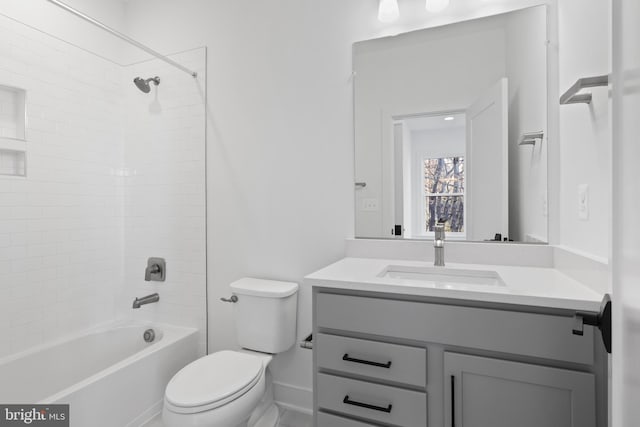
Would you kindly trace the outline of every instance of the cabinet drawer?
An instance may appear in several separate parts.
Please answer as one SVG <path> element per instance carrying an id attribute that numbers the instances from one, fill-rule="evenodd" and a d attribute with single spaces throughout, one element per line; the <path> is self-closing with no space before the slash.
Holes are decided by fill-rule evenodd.
<path id="1" fill-rule="evenodd" d="M 378 427 L 374 425 L 352 420 L 345 418 L 325 413 L 319 413 L 317 418 L 318 422 L 318 427 Z"/>
<path id="2" fill-rule="evenodd" d="M 317 402 L 319 407 L 375 421 L 408 427 L 425 427 L 427 422 L 427 394 L 423 393 L 392 387 L 323 374 L 317 374 Z"/>
<path id="3" fill-rule="evenodd" d="M 315 305 L 317 327 L 385 336 L 495 351 L 592 365 L 594 360 L 594 334 L 592 326 L 584 326 L 584 336 L 572 335 L 573 319 L 569 317 L 501 310 L 386 299 L 335 294 L 319 292 L 316 296 Z"/>
<path id="4" fill-rule="evenodd" d="M 426 387 L 426 349 L 405 346 L 358 339 L 349 338 L 321 333 L 317 336 L 314 350 L 317 352 L 317 364 L 319 368 L 324 368 L 391 381 L 422 387 Z"/>

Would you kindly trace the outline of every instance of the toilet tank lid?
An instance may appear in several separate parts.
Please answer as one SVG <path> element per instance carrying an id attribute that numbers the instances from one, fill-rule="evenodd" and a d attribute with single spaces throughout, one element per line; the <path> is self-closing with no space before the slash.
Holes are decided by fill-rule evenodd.
<path id="1" fill-rule="evenodd" d="M 296 293 L 298 289 L 298 284 L 293 282 L 287 282 L 253 278 L 242 278 L 230 284 L 231 291 L 239 295 L 246 295 L 263 297 L 268 298 L 284 298 L 292 295 Z"/>

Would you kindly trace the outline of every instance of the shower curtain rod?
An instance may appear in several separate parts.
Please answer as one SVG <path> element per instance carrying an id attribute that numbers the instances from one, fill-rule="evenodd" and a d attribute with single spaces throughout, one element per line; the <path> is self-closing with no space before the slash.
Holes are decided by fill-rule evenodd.
<path id="1" fill-rule="evenodd" d="M 119 38 L 154 56 L 159 59 L 187 73 L 194 77 L 197 77 L 197 72 L 191 70 L 154 50 L 123 34 L 87 15 L 58 0 L 46 0 L 90 23 Z"/>

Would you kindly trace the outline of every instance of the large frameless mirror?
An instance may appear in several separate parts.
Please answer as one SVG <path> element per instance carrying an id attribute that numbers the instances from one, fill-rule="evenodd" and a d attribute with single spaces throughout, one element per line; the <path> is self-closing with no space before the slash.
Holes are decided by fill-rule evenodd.
<path id="1" fill-rule="evenodd" d="M 479 241 L 508 241 L 547 242 L 547 51 L 547 6 L 538 6 L 503 14 L 356 43 L 353 50 L 355 81 L 355 145 L 356 237 L 432 239 L 435 223 L 444 221 L 448 239 Z"/>

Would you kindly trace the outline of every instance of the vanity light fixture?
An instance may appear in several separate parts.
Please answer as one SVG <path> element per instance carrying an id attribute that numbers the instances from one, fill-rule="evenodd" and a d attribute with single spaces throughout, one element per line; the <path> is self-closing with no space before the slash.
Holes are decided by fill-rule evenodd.
<path id="1" fill-rule="evenodd" d="M 448 116 L 443 119 L 446 121 L 451 121 L 455 119 L 453 116 Z"/>
<path id="2" fill-rule="evenodd" d="M 378 16 L 378 20 L 384 23 L 389 23 L 394 21 L 398 19 L 399 15 L 399 8 L 397 0 L 379 0 Z"/>
<path id="3" fill-rule="evenodd" d="M 449 6 L 450 0 L 426 0 L 426 2 L 425 7 L 428 12 L 437 12 L 441 11 L 447 7 Z"/>

